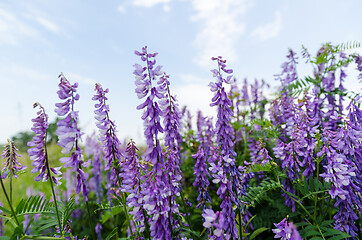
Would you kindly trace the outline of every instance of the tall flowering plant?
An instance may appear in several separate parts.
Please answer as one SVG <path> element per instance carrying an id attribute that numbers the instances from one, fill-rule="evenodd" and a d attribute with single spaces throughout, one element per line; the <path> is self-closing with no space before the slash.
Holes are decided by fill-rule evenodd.
<path id="1" fill-rule="evenodd" d="M 134 72 L 136 80 L 136 92 L 139 99 L 147 97 L 145 101 L 137 107 L 138 110 L 145 109 L 142 118 L 144 122 L 145 129 L 144 134 L 145 135 L 148 149 L 147 150 L 146 161 L 150 163 L 153 167 L 145 177 L 141 189 L 142 189 L 143 199 L 145 203 L 144 207 L 150 217 L 150 236 L 155 239 L 168 239 L 172 238 L 172 226 L 170 220 L 170 211 L 171 207 L 169 203 L 169 198 L 171 195 L 171 191 L 168 177 L 165 171 L 165 157 L 162 151 L 159 134 L 165 132 L 161 125 L 161 117 L 163 114 L 159 106 L 158 100 L 164 99 L 164 90 L 152 85 L 152 81 L 156 81 L 157 77 L 162 76 L 161 66 L 155 66 L 157 53 L 148 53 L 147 47 L 143 47 L 141 52 L 135 51 L 136 55 L 140 56 L 142 61 L 145 62 L 145 68 L 138 64 L 134 64 L 135 70 Z"/>
<path id="2" fill-rule="evenodd" d="M 238 238 L 238 231 L 236 227 L 235 214 L 233 207 L 238 201 L 235 193 L 233 189 L 239 187 L 239 180 L 238 171 L 235 164 L 235 158 L 236 154 L 233 148 L 234 144 L 233 142 L 234 134 L 233 129 L 230 123 L 233 113 L 231 109 L 232 102 L 228 97 L 225 88 L 222 83 L 229 84 L 232 78 L 232 75 L 228 75 L 225 79 L 222 74 L 231 74 L 234 70 L 226 68 L 226 60 L 223 60 L 220 56 L 216 58 L 213 57 L 212 60 L 217 62 L 218 68 L 211 71 L 216 79 L 216 82 L 212 82 L 209 84 L 211 91 L 215 93 L 210 106 L 217 106 L 216 136 L 217 137 L 216 141 L 219 148 L 218 159 L 217 165 L 213 164 L 210 168 L 214 178 L 213 183 L 221 183 L 217 193 L 222 201 L 220 206 L 222 210 L 223 220 L 223 227 L 226 240 L 227 239 Z"/>
<path id="3" fill-rule="evenodd" d="M 78 111 L 73 110 L 75 102 L 79 100 L 79 94 L 77 92 L 78 83 L 71 85 L 62 73 L 59 77 L 60 81 L 59 85 L 59 89 L 57 92 L 59 98 L 64 101 L 55 104 L 56 108 L 55 111 L 59 117 L 65 117 L 57 122 L 58 127 L 56 131 L 59 139 L 58 145 L 62 147 L 62 153 L 65 154 L 71 153 L 71 157 L 64 157 L 59 160 L 64 163 L 64 167 L 71 167 L 72 172 L 76 174 L 76 180 L 75 184 L 76 194 L 78 194 L 82 191 L 85 200 L 88 201 L 88 190 L 86 184 L 86 176 L 83 167 L 87 167 L 87 165 L 84 161 L 83 154 L 82 156 L 83 151 L 80 146 L 80 139 L 82 135 L 78 126 Z"/>

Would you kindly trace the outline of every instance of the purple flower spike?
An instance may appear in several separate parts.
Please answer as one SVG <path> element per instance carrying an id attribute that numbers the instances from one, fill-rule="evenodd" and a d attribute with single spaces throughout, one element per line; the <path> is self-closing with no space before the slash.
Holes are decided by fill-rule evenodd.
<path id="1" fill-rule="evenodd" d="M 100 131 L 100 139 L 104 150 L 105 170 L 107 171 L 112 168 L 111 178 L 112 182 L 116 180 L 117 174 L 119 174 L 119 167 L 120 161 L 123 157 L 120 148 L 121 144 L 116 134 L 116 127 L 114 123 L 109 118 L 109 107 L 106 103 L 107 98 L 105 93 L 108 93 L 108 89 L 103 90 L 102 86 L 100 84 L 96 84 L 95 89 L 96 93 L 91 100 L 98 101 L 95 105 L 96 110 L 94 111 L 96 115 L 95 117 L 97 121 L 96 125 Z"/>
<path id="2" fill-rule="evenodd" d="M 33 159 L 32 165 L 34 168 L 30 171 L 33 173 L 41 172 L 34 180 L 38 181 L 42 180 L 43 182 L 47 181 L 49 177 L 47 170 L 48 161 L 46 149 L 46 143 L 48 124 L 48 117 L 44 109 L 38 102 L 33 105 L 34 108 L 38 107 L 41 109 L 37 113 L 37 117 L 31 120 L 35 123 L 31 129 L 36 135 L 34 136 L 32 141 L 28 142 L 28 146 L 33 148 L 28 149 L 28 153 L 32 161 Z M 63 174 L 59 171 L 60 167 L 57 168 L 50 168 L 51 172 L 55 175 L 51 177 L 54 184 L 59 185 L 62 183 L 60 181 L 61 177 L 54 177 Z"/>
<path id="3" fill-rule="evenodd" d="M 227 96 L 223 83 L 229 84 L 232 78 L 231 74 L 225 78 L 222 76 L 222 72 L 228 74 L 232 73 L 232 69 L 226 69 L 226 60 L 223 60 L 220 56 L 212 59 L 218 62 L 218 69 L 210 70 L 217 81 L 209 84 L 211 91 L 215 93 L 210 106 L 217 106 L 217 118 L 216 127 L 217 143 L 220 150 L 218 154 L 218 165 L 212 163 L 210 168 L 214 178 L 213 183 L 221 183 L 217 192 L 221 200 L 223 200 L 221 205 L 223 218 L 224 218 L 223 227 L 227 239 L 234 239 L 238 238 L 237 230 L 235 220 L 235 214 L 233 210 L 233 203 L 235 203 L 239 206 L 237 197 L 235 197 L 239 183 L 240 172 L 238 170 L 235 165 L 235 158 L 236 154 L 233 149 L 234 145 L 234 131 L 230 123 L 234 112 L 231 109 L 232 103 L 231 99 Z"/>
<path id="4" fill-rule="evenodd" d="M 155 66 L 156 62 L 154 58 L 157 54 L 148 53 L 145 46 L 141 53 L 136 51 L 135 54 L 141 56 L 141 60 L 146 63 L 146 68 L 136 64 L 134 73 L 135 75 L 136 92 L 139 98 L 147 97 L 144 103 L 141 103 L 136 109 L 145 109 L 142 118 L 144 121 L 146 142 L 148 146 L 146 158 L 146 161 L 153 166 L 149 173 L 143 177 L 144 181 L 141 187 L 141 194 L 143 195 L 144 207 L 151 220 L 150 225 L 150 234 L 153 239 L 171 239 L 171 231 L 169 227 L 169 219 L 173 217 L 169 215 L 170 211 L 170 198 L 172 194 L 173 188 L 171 188 L 165 162 L 165 155 L 162 150 L 158 134 L 164 132 L 161 123 L 161 117 L 163 114 L 156 99 L 164 101 L 164 85 L 157 87 L 152 87 L 152 81 L 156 80 L 156 77 L 162 75 L 161 66 Z M 162 84 L 167 78 L 160 81 L 159 84 Z M 174 156 L 169 155 L 172 159 Z"/>
<path id="5" fill-rule="evenodd" d="M 302 239 L 298 231 L 297 232 L 297 228 L 292 222 L 288 223 L 285 217 L 280 223 L 274 224 L 277 228 L 272 230 L 275 234 L 275 238 L 281 238 L 281 240 L 302 240 Z"/>
<path id="6" fill-rule="evenodd" d="M 57 123 L 58 127 L 56 132 L 59 138 L 58 145 L 62 147 L 62 153 L 65 154 L 72 152 L 71 155 L 70 157 L 64 157 L 59 160 L 64 163 L 64 167 L 71 167 L 72 172 L 76 172 L 76 179 L 75 186 L 77 195 L 83 190 L 83 195 L 86 201 L 88 201 L 88 192 L 86 184 L 86 180 L 87 178 L 82 168 L 83 167 L 87 167 L 88 163 L 89 162 L 85 162 L 82 154 L 83 150 L 80 148 L 79 144 L 80 138 L 82 134 L 79 129 L 77 125 L 78 119 L 78 111 L 74 111 L 74 107 L 75 101 L 79 100 L 79 94 L 76 93 L 78 84 L 71 85 L 69 81 L 65 77 L 63 74 L 58 75 L 60 79 L 59 88 L 57 92 L 60 99 L 65 101 L 56 104 L 55 112 L 60 116 L 66 116 Z M 74 150 L 72 153 L 73 148 Z"/>
<path id="7" fill-rule="evenodd" d="M 4 179 L 8 176 L 13 176 L 14 178 L 18 178 L 17 172 L 23 170 L 27 168 L 27 166 L 23 166 L 18 162 L 17 157 L 22 157 L 15 151 L 19 151 L 18 150 L 12 141 L 8 139 L 8 144 L 4 146 L 3 154 L 1 155 L 3 159 L 6 159 L 4 168 L 2 169 L 3 173 L 2 178 Z"/>

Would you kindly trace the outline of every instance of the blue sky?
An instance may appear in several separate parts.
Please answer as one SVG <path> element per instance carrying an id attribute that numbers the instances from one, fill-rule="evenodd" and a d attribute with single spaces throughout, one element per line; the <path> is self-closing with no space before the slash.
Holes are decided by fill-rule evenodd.
<path id="1" fill-rule="evenodd" d="M 143 134 L 141 112 L 136 110 L 136 106 L 141 103 L 134 92 L 133 64 L 141 61 L 132 53 L 146 45 L 150 51 L 159 53 L 157 61 L 171 77 L 171 91 L 177 95 L 180 105 L 188 105 L 194 114 L 198 108 L 211 115 L 214 111 L 208 105 L 212 96 L 207 85 L 213 79 L 209 70 L 214 66 L 210 60 L 212 56 L 221 55 L 228 60 L 228 66 L 234 69 L 234 76 L 241 80 L 246 77 L 250 80 L 262 78 L 276 86 L 273 75 L 280 72 L 280 68 L 289 47 L 299 52 L 303 43 L 313 55 L 322 43 L 329 42 L 336 44 L 349 41 L 361 41 L 362 2 L 357 0 L 299 1 L 276 0 L 272 1 L 250 0 L 133 0 L 115 1 L 1 0 L 0 5 L 0 76 L 1 90 L 0 99 L 3 105 L 0 121 L 0 142 L 4 142 L 19 131 L 29 130 L 31 126 L 31 119 L 36 116 L 36 110 L 32 109 L 33 102 L 39 102 L 45 107 L 51 120 L 55 119 L 54 104 L 59 101 L 56 93 L 59 73 L 63 72 L 70 81 L 79 83 L 80 100 L 75 108 L 80 111 L 80 125 L 89 134 L 94 128 L 94 104 L 91 100 L 96 82 L 110 89 L 109 98 L 112 119 L 116 121 L 120 138 L 131 137 L 141 141 Z M 346 84 L 354 89 L 358 84 L 353 78 Z"/>

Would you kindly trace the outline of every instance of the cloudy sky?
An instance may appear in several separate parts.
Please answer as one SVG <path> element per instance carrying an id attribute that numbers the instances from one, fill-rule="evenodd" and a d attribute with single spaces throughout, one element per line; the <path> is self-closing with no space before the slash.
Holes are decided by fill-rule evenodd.
<path id="1" fill-rule="evenodd" d="M 329 42 L 336 44 L 349 41 L 361 41 L 362 2 L 357 0 L 313 0 L 299 1 L 277 0 L 137 0 L 109 1 L 31 0 L 1 0 L 0 5 L 0 75 L 2 108 L 0 122 L 0 143 L 18 132 L 30 129 L 31 119 L 37 115 L 32 106 L 34 102 L 39 102 L 45 107 L 51 120 L 55 119 L 54 104 L 58 102 L 57 93 L 58 76 L 61 71 L 70 81 L 79 83 L 80 100 L 75 108 L 80 111 L 80 122 L 82 129 L 89 133 L 94 129 L 94 104 L 91 100 L 96 82 L 110 89 L 109 98 L 112 119 L 116 121 L 120 138 L 127 137 L 142 139 L 143 129 L 140 118 L 141 114 L 135 107 L 140 103 L 134 91 L 133 64 L 141 61 L 134 54 L 134 50 L 139 50 L 146 45 L 151 52 L 158 52 L 157 61 L 171 77 L 172 92 L 177 95 L 180 105 L 188 105 L 194 113 L 200 108 L 209 115 L 214 111 L 208 106 L 212 95 L 207 86 L 212 79 L 211 69 L 214 64 L 209 60 L 213 56 L 222 55 L 228 62 L 228 66 L 234 69 L 234 76 L 241 80 L 246 77 L 251 80 L 262 78 L 276 86 L 273 75 L 280 72 L 280 66 L 284 61 L 289 47 L 300 53 L 302 44 L 314 54 L 322 43 Z M 357 83 L 353 78 L 348 85 L 354 87 Z"/>

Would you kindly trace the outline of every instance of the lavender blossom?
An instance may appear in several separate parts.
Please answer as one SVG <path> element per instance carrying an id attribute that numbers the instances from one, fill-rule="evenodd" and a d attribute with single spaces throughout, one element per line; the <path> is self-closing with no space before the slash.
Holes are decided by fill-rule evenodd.
<path id="1" fill-rule="evenodd" d="M 28 149 L 28 153 L 32 161 L 33 159 L 32 165 L 34 168 L 30 171 L 33 173 L 41 172 L 34 180 L 38 181 L 42 180 L 43 182 L 47 181 L 49 177 L 47 168 L 49 164 L 47 155 L 46 144 L 48 124 L 48 117 L 44 109 L 38 102 L 33 105 L 34 108 L 38 107 L 41 109 L 37 113 L 37 117 L 31 120 L 35 123 L 31 129 L 36 135 L 34 136 L 32 141 L 28 142 L 28 146 L 33 148 Z M 56 176 L 50 176 L 55 185 L 59 185 L 62 183 L 59 181 L 62 177 L 54 177 L 59 176 L 63 173 L 60 172 L 60 166 L 55 168 L 50 168 L 51 172 Z"/>
<path id="2" fill-rule="evenodd" d="M 91 180 L 90 178 L 89 185 L 93 187 L 93 189 L 92 189 L 96 194 L 97 202 L 100 203 L 102 198 L 102 191 L 101 187 L 102 179 L 102 168 L 103 168 L 101 160 L 102 156 L 102 152 L 101 147 L 99 142 L 95 140 L 95 134 L 94 132 L 91 136 L 87 136 L 86 140 L 85 149 L 85 154 L 86 154 L 88 158 L 93 158 L 92 164 L 92 168 L 93 176 Z"/>
<path id="3" fill-rule="evenodd" d="M 17 153 L 18 150 L 14 144 L 14 142 L 8 139 L 8 144 L 4 146 L 3 154 L 1 155 L 3 159 L 6 159 L 4 168 L 2 169 L 3 173 L 2 178 L 4 179 L 8 176 L 16 178 L 18 178 L 17 172 L 18 174 L 18 172 L 27 168 L 27 166 L 23 166 L 18 162 L 17 157 L 21 157 L 22 156 Z"/>
<path id="4" fill-rule="evenodd" d="M 107 92 L 108 94 L 108 89 L 103 90 L 102 86 L 100 84 L 96 84 L 95 89 L 96 93 L 91 100 L 99 101 L 95 105 L 96 110 L 95 111 L 97 123 L 96 124 L 100 132 L 100 140 L 101 140 L 104 153 L 104 159 L 106 164 L 104 169 L 107 171 L 111 169 L 110 181 L 114 184 L 118 179 L 121 167 L 120 162 L 123 157 L 122 153 L 120 149 L 121 144 L 116 134 L 116 127 L 113 121 L 109 120 L 109 107 L 105 101 L 109 99 L 105 96 Z"/>
<path id="5" fill-rule="evenodd" d="M 78 119 L 78 111 L 74 111 L 74 107 L 75 101 L 79 100 L 79 94 L 76 93 L 78 84 L 71 85 L 69 81 L 65 78 L 63 74 L 60 74 L 59 77 L 60 78 L 59 89 L 57 93 L 60 99 L 65 101 L 63 102 L 54 104 L 56 107 L 55 112 L 61 117 L 66 116 L 57 123 L 58 127 L 56 131 L 59 138 L 58 145 L 63 148 L 61 152 L 65 154 L 72 152 L 70 157 L 64 157 L 59 160 L 64 163 L 64 167 L 71 167 L 72 172 L 76 173 L 75 189 L 76 187 L 76 194 L 80 194 L 81 190 L 86 201 L 88 201 L 88 190 L 86 184 L 87 176 L 82 168 L 88 166 L 89 162 L 84 162 L 83 151 L 80 147 L 79 142 L 82 134 L 79 129 L 77 125 Z"/>
<path id="6" fill-rule="evenodd" d="M 134 65 L 135 69 L 134 73 L 135 75 L 136 92 L 139 98 L 147 97 L 144 103 L 140 104 L 137 109 L 145 109 L 142 118 L 144 120 L 146 141 L 148 146 L 146 158 L 146 161 L 154 166 L 149 173 L 143 177 L 144 181 L 141 188 L 141 194 L 143 194 L 144 207 L 151 219 L 150 227 L 151 237 L 155 239 L 171 239 L 171 227 L 169 223 L 169 214 L 170 210 L 169 199 L 171 192 L 168 177 L 165 171 L 165 164 L 164 155 L 162 151 L 158 137 L 158 134 L 164 131 L 161 125 L 160 118 L 163 114 L 156 100 L 164 99 L 164 95 L 163 90 L 152 86 L 152 80 L 156 80 L 157 77 L 162 75 L 161 66 L 155 66 L 156 62 L 155 57 L 158 53 L 147 53 L 147 47 L 143 47 L 141 52 L 135 51 L 136 55 L 140 56 L 142 61 L 146 63 L 146 68 L 138 64 Z"/>
<path id="7" fill-rule="evenodd" d="M 291 49 L 289 49 L 289 52 L 287 56 L 288 60 L 288 61 L 282 64 L 282 73 L 277 75 L 275 75 L 277 80 L 280 80 L 283 87 L 287 86 L 288 85 L 297 79 L 297 75 L 296 66 L 298 62 L 297 61 L 298 57 L 297 57 L 295 52 Z"/>
<path id="8" fill-rule="evenodd" d="M 273 238 L 281 238 L 281 240 L 302 240 L 302 239 L 298 231 L 297 232 L 297 228 L 292 222 L 288 223 L 285 217 L 280 223 L 275 223 L 273 224 L 277 227 L 276 228 L 271 230 L 275 233 L 275 237 Z"/>
<path id="9" fill-rule="evenodd" d="M 220 240 L 224 239 L 223 229 L 224 223 L 224 219 L 223 214 L 221 214 L 218 210 L 216 213 L 211 209 L 204 209 L 202 215 L 205 221 L 204 221 L 203 225 L 204 227 L 209 229 L 213 229 L 212 233 L 210 232 L 211 234 L 209 234 L 208 239 L 216 240 Z"/>
<path id="10" fill-rule="evenodd" d="M 234 71 L 226 68 L 226 60 L 223 60 L 221 56 L 211 59 L 218 62 L 218 69 L 210 70 L 217 79 L 216 83 L 212 82 L 209 85 L 212 92 L 215 92 L 215 96 L 212 99 L 210 106 L 217 106 L 218 108 L 216 127 L 217 141 L 220 149 L 218 165 L 211 165 L 210 169 L 213 173 L 214 178 L 213 183 L 220 183 L 217 193 L 222 201 L 221 205 L 223 217 L 224 218 L 223 227 L 227 239 L 234 238 L 234 239 L 238 237 L 235 220 L 235 214 L 232 207 L 233 203 L 237 203 L 237 199 L 233 190 L 232 187 L 237 188 L 239 187 L 239 173 L 235 165 L 235 158 L 236 154 L 233 150 L 234 143 L 233 142 L 234 131 L 230 123 L 233 113 L 231 109 L 232 103 L 226 93 L 223 83 L 229 84 L 233 76 L 230 75 L 223 79 L 222 73 L 230 74 Z"/>
<path id="11" fill-rule="evenodd" d="M 143 201 L 143 195 L 141 194 L 142 172 L 146 171 L 145 167 L 140 163 L 138 154 L 137 153 L 138 149 L 132 139 L 127 145 L 124 162 L 124 166 L 120 175 L 123 179 L 121 189 L 121 191 L 129 193 L 127 200 L 127 206 L 132 209 L 129 213 L 133 216 L 133 220 L 138 223 L 137 226 L 139 228 L 139 232 L 143 232 L 145 229 L 145 223 Z"/>

